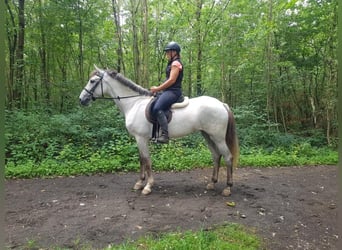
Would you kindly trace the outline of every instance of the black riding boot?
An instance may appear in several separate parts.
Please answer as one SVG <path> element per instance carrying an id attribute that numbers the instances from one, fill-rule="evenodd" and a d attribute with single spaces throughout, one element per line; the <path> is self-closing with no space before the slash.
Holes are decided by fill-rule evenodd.
<path id="1" fill-rule="evenodd" d="M 162 143 L 168 143 L 169 139 L 168 134 L 168 122 L 165 113 L 162 111 L 158 111 L 157 114 L 157 120 L 161 128 L 161 136 L 157 138 L 157 142 Z"/>

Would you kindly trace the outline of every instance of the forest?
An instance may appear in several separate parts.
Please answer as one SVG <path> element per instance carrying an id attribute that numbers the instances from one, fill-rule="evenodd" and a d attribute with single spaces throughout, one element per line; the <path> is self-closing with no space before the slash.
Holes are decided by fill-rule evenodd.
<path id="1" fill-rule="evenodd" d="M 80 110 L 78 97 L 95 65 L 104 68 L 115 69 L 145 88 L 162 83 L 166 64 L 163 48 L 169 41 L 177 41 L 182 47 L 181 55 L 184 67 L 183 93 L 190 97 L 205 95 L 213 96 L 229 104 L 235 113 L 239 129 L 241 145 L 248 147 L 270 143 L 275 137 L 264 138 L 273 133 L 281 133 L 283 140 L 280 144 L 286 145 L 290 137 L 299 136 L 308 140 L 312 146 L 337 146 L 337 1 L 331 0 L 192 0 L 188 1 L 170 0 L 91 0 L 5 0 L 6 12 L 6 133 L 6 160 L 29 159 L 38 160 L 42 151 L 51 151 L 51 155 L 61 154 L 70 141 L 79 145 L 85 142 L 75 136 L 90 136 L 85 131 L 84 117 L 80 113 L 102 114 L 93 106 L 90 111 Z M 94 137 L 100 143 L 117 147 L 104 139 L 115 136 L 108 127 L 119 124 L 113 117 L 106 130 L 102 129 Z M 112 110 L 102 113 L 106 116 L 118 112 L 105 103 L 95 103 L 103 109 Z M 53 141 L 51 137 L 66 134 L 63 141 Z M 41 136 L 42 140 L 34 142 L 32 138 L 37 140 Z"/>

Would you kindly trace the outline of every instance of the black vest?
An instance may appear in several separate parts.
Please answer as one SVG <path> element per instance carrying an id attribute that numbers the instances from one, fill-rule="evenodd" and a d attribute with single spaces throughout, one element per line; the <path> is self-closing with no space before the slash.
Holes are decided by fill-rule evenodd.
<path id="1" fill-rule="evenodd" d="M 169 62 L 166 68 L 166 79 L 169 79 L 171 70 L 171 66 L 172 62 L 177 61 L 182 65 L 182 70 L 180 71 L 175 83 L 165 90 L 181 90 L 181 83 L 182 83 L 184 67 L 182 63 L 179 58 L 176 59 Z"/>

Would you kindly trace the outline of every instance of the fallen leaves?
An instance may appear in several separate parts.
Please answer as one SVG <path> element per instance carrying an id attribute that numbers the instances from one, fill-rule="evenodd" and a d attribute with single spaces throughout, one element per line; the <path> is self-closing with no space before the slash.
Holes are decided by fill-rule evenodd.
<path id="1" fill-rule="evenodd" d="M 230 207 L 235 207 L 236 205 L 234 201 L 228 201 L 227 203 L 226 201 L 226 205 Z"/>

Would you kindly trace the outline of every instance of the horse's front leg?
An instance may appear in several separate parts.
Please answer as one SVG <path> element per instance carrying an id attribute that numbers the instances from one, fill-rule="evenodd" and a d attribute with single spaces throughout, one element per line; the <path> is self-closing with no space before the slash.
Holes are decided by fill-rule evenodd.
<path id="1" fill-rule="evenodd" d="M 145 165 L 142 161 L 142 158 L 139 154 L 140 166 L 140 172 L 139 179 L 135 184 L 133 188 L 135 190 L 139 190 L 143 189 L 144 185 L 145 175 Z"/>
<path id="2" fill-rule="evenodd" d="M 139 179 L 134 186 L 134 190 L 138 190 L 143 189 L 142 194 L 146 195 L 150 193 L 151 193 L 153 184 L 154 184 L 154 178 L 153 178 L 151 165 L 152 165 L 150 156 L 148 148 L 148 140 L 144 138 L 136 138 L 137 143 L 139 151 L 140 169 L 140 177 Z M 145 186 L 144 187 L 145 174 L 147 174 L 147 182 Z"/>
<path id="3" fill-rule="evenodd" d="M 144 168 L 146 172 L 147 176 L 147 182 L 145 186 L 142 191 L 142 194 L 146 195 L 151 193 L 154 182 L 154 179 L 152 174 L 151 161 L 150 157 L 147 157 L 140 155 L 140 158 L 141 168 Z"/>

